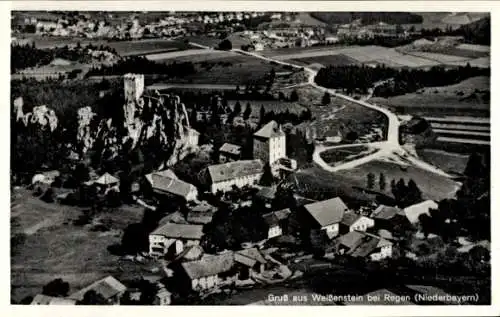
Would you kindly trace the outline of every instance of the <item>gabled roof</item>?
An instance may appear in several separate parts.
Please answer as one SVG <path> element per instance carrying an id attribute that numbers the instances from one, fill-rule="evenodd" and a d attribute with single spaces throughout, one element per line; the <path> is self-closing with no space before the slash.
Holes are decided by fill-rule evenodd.
<path id="1" fill-rule="evenodd" d="M 272 212 L 262 215 L 262 217 L 267 225 L 271 227 L 276 225 L 281 221 L 288 218 L 291 213 L 290 209 L 285 209 Z"/>
<path id="2" fill-rule="evenodd" d="M 126 286 L 121 283 L 112 276 L 107 277 L 97 281 L 75 293 L 74 293 L 67 298 L 73 299 L 78 301 L 83 299 L 84 296 L 87 291 L 94 290 L 98 294 L 102 295 L 104 299 L 108 299 L 126 290 Z"/>
<path id="3" fill-rule="evenodd" d="M 250 249 L 245 249 L 237 251 L 236 250 L 236 254 L 237 254 L 253 259 L 258 262 L 262 264 L 266 264 L 268 262 L 267 261 L 260 252 L 257 248 L 248 248 Z"/>
<path id="4" fill-rule="evenodd" d="M 176 260 L 180 260 L 189 261 L 199 260 L 203 255 L 204 251 L 202 247 L 198 245 L 187 246 L 177 257 Z"/>
<path id="5" fill-rule="evenodd" d="M 262 198 L 268 199 L 271 200 L 275 198 L 275 195 L 277 191 L 276 188 L 270 187 L 266 187 L 264 186 L 258 191 L 256 195 Z"/>
<path id="6" fill-rule="evenodd" d="M 227 163 L 208 166 L 208 172 L 212 183 L 216 183 L 228 180 L 230 180 L 246 176 L 252 176 L 263 172 L 263 165 L 262 161 L 257 159 L 258 160 L 241 160 Z"/>
<path id="7" fill-rule="evenodd" d="M 171 178 L 175 179 L 179 179 L 171 169 L 167 169 L 165 170 L 159 171 L 148 174 L 145 177 L 152 186 L 153 184 L 152 174 L 153 175 L 157 175 Z"/>
<path id="8" fill-rule="evenodd" d="M 285 134 L 281 129 L 277 122 L 273 120 L 272 120 L 255 133 L 254 132 L 254 136 L 259 137 L 265 138 L 269 138 L 281 136 L 284 136 Z"/>
<path id="9" fill-rule="evenodd" d="M 365 235 L 361 232 L 357 231 L 352 231 L 348 233 L 339 237 L 337 242 L 338 244 L 348 248 L 353 249 L 358 246 L 364 236 Z"/>
<path id="10" fill-rule="evenodd" d="M 178 179 L 163 176 L 156 174 L 152 175 L 153 190 L 168 193 L 185 198 L 192 192 L 196 190 L 196 187 L 193 185 Z"/>
<path id="11" fill-rule="evenodd" d="M 225 143 L 220 147 L 219 152 L 221 152 L 228 153 L 234 155 L 240 155 L 241 153 L 241 146 L 229 143 Z"/>
<path id="12" fill-rule="evenodd" d="M 321 227 L 327 226 L 335 223 L 339 223 L 342 219 L 344 214 L 348 209 L 340 197 L 334 198 L 305 205 L 304 207 L 307 211 Z"/>
<path id="13" fill-rule="evenodd" d="M 170 222 L 159 227 L 152 232 L 151 235 L 161 235 L 168 238 L 198 240 L 203 236 L 203 226 L 199 225 L 185 224 L 170 223 Z"/>
<path id="14" fill-rule="evenodd" d="M 388 206 L 384 205 L 381 205 L 375 209 L 371 216 L 373 218 L 378 219 L 389 220 L 393 218 L 397 215 L 404 215 L 404 211 L 396 207 Z"/>
<path id="15" fill-rule="evenodd" d="M 386 246 L 391 245 L 393 243 L 381 237 L 366 232 L 354 231 L 353 231 L 341 236 L 337 240 L 337 244 L 348 248 L 347 254 L 348 254 L 354 257 L 365 257 L 369 255 L 377 249 Z"/>
<path id="16" fill-rule="evenodd" d="M 115 184 L 119 182 L 119 179 L 106 172 L 106 173 L 101 176 L 96 180 L 93 182 L 102 185 L 110 185 Z"/>
<path id="17" fill-rule="evenodd" d="M 422 202 L 421 202 L 408 207 L 404 209 L 404 212 L 410 223 L 414 224 L 419 222 L 419 216 L 423 214 L 430 214 L 429 211 L 431 209 L 437 209 L 438 205 L 435 201 L 431 200 L 427 200 Z"/>
<path id="18" fill-rule="evenodd" d="M 362 218 L 362 216 L 353 212 L 347 212 L 346 214 L 345 212 L 342 218 L 341 223 L 347 226 L 351 226 L 352 225 L 358 220 L 361 218 Z"/>
<path id="19" fill-rule="evenodd" d="M 187 274 L 189 278 L 194 279 L 211 276 L 229 271 L 233 267 L 234 263 L 234 256 L 233 252 L 228 252 L 223 254 L 215 255 L 204 255 L 200 260 L 196 261 L 191 261 L 182 263 L 181 266 Z"/>

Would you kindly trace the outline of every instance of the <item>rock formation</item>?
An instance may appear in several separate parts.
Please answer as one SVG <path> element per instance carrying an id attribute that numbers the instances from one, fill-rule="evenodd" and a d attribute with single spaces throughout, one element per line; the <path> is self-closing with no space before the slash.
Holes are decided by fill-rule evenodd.
<path id="1" fill-rule="evenodd" d="M 49 127 L 52 132 L 57 128 L 58 124 L 58 119 L 56 115 L 54 110 L 51 109 L 44 105 L 39 106 L 35 106 L 31 112 L 24 114 L 23 109 L 24 103 L 22 97 L 19 97 L 14 100 L 14 110 L 16 114 L 16 122 L 22 122 L 25 126 L 32 125 L 38 125 L 42 127 Z"/>

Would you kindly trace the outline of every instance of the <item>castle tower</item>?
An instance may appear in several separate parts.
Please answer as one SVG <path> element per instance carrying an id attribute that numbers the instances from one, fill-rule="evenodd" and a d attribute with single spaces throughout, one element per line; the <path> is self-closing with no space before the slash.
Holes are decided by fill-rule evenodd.
<path id="1" fill-rule="evenodd" d="M 135 102 L 143 95 L 144 89 L 144 74 L 133 74 L 129 73 L 124 75 L 124 92 L 126 104 L 133 101 Z"/>
<path id="2" fill-rule="evenodd" d="M 253 153 L 254 159 L 261 159 L 264 163 L 268 163 L 271 165 L 281 158 L 286 158 L 286 135 L 282 130 L 280 125 L 276 121 L 271 121 L 265 125 L 258 131 L 254 135 L 254 142 Z"/>

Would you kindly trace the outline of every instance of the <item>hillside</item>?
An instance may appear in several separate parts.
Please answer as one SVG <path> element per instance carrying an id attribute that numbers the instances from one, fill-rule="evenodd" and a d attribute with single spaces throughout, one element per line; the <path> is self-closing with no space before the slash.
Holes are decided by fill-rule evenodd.
<path id="1" fill-rule="evenodd" d="M 490 17 L 485 18 L 481 19 L 472 23 L 463 26 L 459 29 L 463 34 L 464 38 L 467 43 L 485 45 L 491 45 L 491 32 Z"/>

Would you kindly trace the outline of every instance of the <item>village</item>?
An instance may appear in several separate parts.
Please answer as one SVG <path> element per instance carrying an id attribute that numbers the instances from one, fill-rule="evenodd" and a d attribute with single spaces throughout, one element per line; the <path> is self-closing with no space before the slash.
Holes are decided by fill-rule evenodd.
<path id="1" fill-rule="evenodd" d="M 274 285 L 301 278 L 304 272 L 315 266 L 316 260 L 325 265 L 340 258 L 359 259 L 369 262 L 380 262 L 395 256 L 413 258 L 418 257 L 414 253 L 400 249 L 401 241 L 408 238 L 408 233 L 423 237 L 420 224 L 421 217 L 438 208 L 437 201 L 422 200 L 404 208 L 372 202 L 357 208 L 349 208 L 340 197 L 317 201 L 301 197 L 285 182 L 297 169 L 297 162 L 286 155 L 286 136 L 278 122 L 270 121 L 253 134 L 253 159 L 242 159 L 241 146 L 225 142 L 219 149 L 219 164 L 211 165 L 198 172 L 200 183 L 196 186 L 180 178 L 170 169 L 158 170 L 143 176 L 141 181 L 130 184 L 133 203 L 154 212 L 167 208 L 166 214 L 147 235 L 148 251 L 124 256 L 139 264 L 146 258 L 155 263 L 161 272 L 154 282 L 154 303 L 160 305 L 174 304 L 178 297 L 195 293 L 202 298 L 226 290 L 251 288 L 257 285 Z M 112 304 L 140 299 L 142 290 L 125 286 L 113 276 L 108 276 L 67 297 L 40 295 L 34 296 L 32 304 L 72 304 L 96 301 Z M 120 195 L 120 178 L 107 172 L 101 175 L 94 175 L 80 185 L 88 192 L 94 190 L 97 196 L 109 200 Z M 252 234 L 244 236 L 239 248 L 219 243 L 216 228 L 232 222 L 231 217 L 243 212 L 252 213 L 242 228 L 230 228 L 231 231 L 250 230 Z M 58 170 L 33 175 L 31 187 L 36 191 L 49 187 L 54 198 L 49 199 L 54 204 L 62 203 L 71 194 L 66 191 L 57 195 L 57 179 L 62 176 Z M 128 74 L 124 76 L 125 107 L 132 107 L 150 93 L 144 86 L 144 75 Z M 198 132 L 187 125 L 180 140 L 194 152 L 198 151 Z M 470 250 L 469 242 L 464 242 L 463 249 Z M 72 152 L 73 160 L 79 156 Z M 302 262 L 309 263 L 299 269 Z"/>

